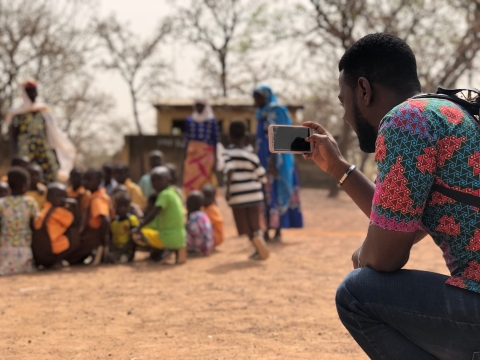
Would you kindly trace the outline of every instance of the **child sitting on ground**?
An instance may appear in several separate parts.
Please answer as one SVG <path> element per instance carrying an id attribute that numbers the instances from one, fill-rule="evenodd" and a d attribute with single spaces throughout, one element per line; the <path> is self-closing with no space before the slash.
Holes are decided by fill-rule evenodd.
<path id="1" fill-rule="evenodd" d="M 142 211 L 143 211 L 146 205 L 146 199 L 140 187 L 132 181 L 129 177 L 129 169 L 127 165 L 123 164 L 117 164 L 114 169 L 114 176 L 119 185 L 121 184 L 125 185 L 129 194 L 131 198 L 131 202 L 139 206 Z"/>
<path id="2" fill-rule="evenodd" d="M 6 197 L 9 193 L 10 192 L 9 187 L 7 182 L 0 181 L 0 198 Z"/>
<path id="3" fill-rule="evenodd" d="M 151 176 L 149 171 L 148 173 L 143 175 L 140 179 L 138 184 L 142 191 L 145 198 L 147 198 L 152 195 L 156 193 L 151 183 Z M 149 161 L 150 171 L 159 166 L 163 166 L 163 160 L 164 156 L 162 152 L 158 150 L 150 151 L 149 157 Z"/>
<path id="4" fill-rule="evenodd" d="M 31 162 L 29 157 L 17 155 L 18 156 L 14 156 L 11 162 L 11 167 L 21 167 L 26 169 L 27 167 Z M 5 175 L 0 178 L 0 181 L 7 183 L 8 183 L 8 177 L 9 176 Z"/>
<path id="5" fill-rule="evenodd" d="M 30 183 L 30 175 L 24 168 L 18 167 L 13 167 L 8 173 L 8 183 L 12 194 L 0 199 L 0 275 L 8 275 L 22 273 L 27 273 L 33 271 L 32 237 L 32 233 L 31 229 L 38 210 L 35 200 L 25 195 Z"/>
<path id="6" fill-rule="evenodd" d="M 30 175 L 30 186 L 29 190 L 25 194 L 26 196 L 30 196 L 36 201 L 38 209 L 42 209 L 43 205 L 46 201 L 47 191 L 47 187 L 43 183 L 43 170 L 37 163 L 32 163 L 27 166 L 27 169 Z"/>
<path id="7" fill-rule="evenodd" d="M 205 255 L 209 255 L 214 247 L 213 231 L 211 223 L 207 215 L 201 211 L 204 201 L 204 196 L 202 192 L 195 190 L 188 195 L 187 201 L 188 219 L 186 226 L 187 234 L 187 251 L 193 253 L 199 253 Z"/>
<path id="8" fill-rule="evenodd" d="M 116 216 L 112 221 L 110 226 L 111 232 L 111 244 L 110 248 L 111 252 L 111 259 L 115 262 L 125 263 L 133 261 L 135 253 L 135 244 L 132 239 L 131 234 L 131 230 L 139 226 L 139 221 L 136 215 L 132 214 L 130 205 L 131 201 L 129 194 L 125 192 L 119 192 L 114 195 L 115 212 Z"/>
<path id="9" fill-rule="evenodd" d="M 115 199 L 118 194 L 123 193 L 127 194 L 129 196 L 128 191 L 126 186 L 122 184 L 118 184 L 114 190 L 113 190 L 111 198 L 112 202 L 113 209 L 115 209 Z M 130 205 L 129 212 L 137 216 L 137 218 L 143 218 L 144 214 L 144 212 L 138 205 L 133 203 L 130 200 Z"/>
<path id="10" fill-rule="evenodd" d="M 101 187 L 105 189 L 108 196 L 112 196 L 114 191 L 118 184 L 116 180 L 113 177 L 114 166 L 112 163 L 108 162 L 102 166 L 103 174 L 104 177 L 102 182 Z"/>
<path id="11" fill-rule="evenodd" d="M 171 180 L 169 170 L 165 167 L 157 167 L 152 170 L 151 175 L 152 186 L 158 194 L 154 206 L 146 215 L 139 227 L 134 236 L 134 240 L 143 246 L 147 246 L 153 250 L 161 250 L 165 249 L 175 251 L 177 255 L 176 264 L 183 264 L 186 260 L 186 235 L 184 223 L 184 218 L 181 199 L 175 191 L 174 187 L 170 184 Z"/>
<path id="12" fill-rule="evenodd" d="M 32 239 L 32 246 L 33 254 L 36 266 L 41 266 L 48 268 L 56 265 L 61 266 L 61 262 L 79 246 L 80 211 L 76 200 L 72 199 L 67 199 L 67 192 L 65 186 L 60 183 L 50 183 L 47 188 L 47 201 L 34 223 L 34 227 Z"/>
<path id="13" fill-rule="evenodd" d="M 260 224 L 260 217 L 261 205 L 264 199 L 262 185 L 266 180 L 266 173 L 264 168 L 260 164 L 258 156 L 244 148 L 244 142 L 246 127 L 244 122 L 240 121 L 233 121 L 230 126 L 229 133 L 232 144 L 226 148 L 224 153 L 225 161 L 224 173 L 226 177 L 226 181 L 227 193 L 226 198 L 233 211 L 234 218 L 239 235 L 247 234 L 255 247 L 256 251 L 250 258 L 264 260 L 268 258 L 269 252 L 264 240 Z"/>
<path id="14" fill-rule="evenodd" d="M 207 215 L 212 225 L 214 233 L 214 237 L 215 247 L 223 243 L 224 239 L 224 222 L 223 217 L 219 208 L 215 200 L 216 190 L 212 185 L 208 184 L 202 188 L 204 199 L 204 211 Z"/>
<path id="15" fill-rule="evenodd" d="M 172 163 L 167 163 L 166 162 L 165 167 L 169 170 L 171 179 L 170 183 L 174 188 L 181 198 L 183 203 L 185 202 L 183 190 L 178 186 L 177 169 L 175 165 Z"/>
<path id="16" fill-rule="evenodd" d="M 72 169 L 70 173 L 69 180 L 70 185 L 67 191 L 68 198 L 75 199 L 79 206 L 82 213 L 85 211 L 88 206 L 90 199 L 91 195 L 90 191 L 86 190 L 83 185 L 83 173 L 76 169 Z"/>
<path id="17" fill-rule="evenodd" d="M 110 220 L 112 216 L 112 210 L 109 196 L 106 193 L 105 188 L 100 188 L 103 176 L 101 169 L 91 168 L 84 173 L 84 187 L 92 193 L 89 204 L 86 210 L 87 217 L 83 219 L 83 222 L 80 235 L 80 243 L 78 248 L 65 259 L 71 264 L 78 264 L 82 263 L 95 252 L 95 257 L 92 264 L 97 266 L 101 261 L 103 255 L 107 253 L 109 243 L 110 225 Z"/>

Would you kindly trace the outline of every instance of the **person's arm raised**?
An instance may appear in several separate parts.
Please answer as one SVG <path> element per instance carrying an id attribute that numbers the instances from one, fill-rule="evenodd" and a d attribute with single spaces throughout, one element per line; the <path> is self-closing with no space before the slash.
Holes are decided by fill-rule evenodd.
<path id="1" fill-rule="evenodd" d="M 304 122 L 303 126 L 309 127 L 317 133 L 306 139 L 307 142 L 313 143 L 313 152 L 310 154 L 305 154 L 303 158 L 313 160 L 322 170 L 330 174 L 338 183 L 351 166 L 344 158 L 340 151 L 337 143 L 331 134 L 326 131 L 321 125 L 311 122 Z M 347 193 L 367 217 L 370 217 L 373 196 L 375 189 L 374 183 L 367 178 L 361 171 L 354 169 L 344 181 L 342 185 L 343 190 Z"/>

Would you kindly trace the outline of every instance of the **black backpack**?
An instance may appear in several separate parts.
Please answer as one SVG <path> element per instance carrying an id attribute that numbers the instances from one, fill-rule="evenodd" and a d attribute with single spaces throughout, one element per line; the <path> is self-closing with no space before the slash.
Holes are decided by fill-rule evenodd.
<path id="1" fill-rule="evenodd" d="M 476 89 L 445 89 L 439 86 L 436 93 L 430 93 L 420 94 L 413 97 L 414 99 L 431 98 L 437 98 L 451 101 L 457 104 L 466 110 L 475 120 L 480 132 L 480 91 Z M 432 186 L 431 190 L 436 191 L 448 197 L 464 204 L 480 208 L 480 197 L 444 187 L 435 183 Z"/>

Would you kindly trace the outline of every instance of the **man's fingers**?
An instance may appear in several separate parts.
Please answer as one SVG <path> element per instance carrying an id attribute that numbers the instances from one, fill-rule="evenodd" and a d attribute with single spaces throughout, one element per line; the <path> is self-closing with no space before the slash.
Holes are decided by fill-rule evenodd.
<path id="1" fill-rule="evenodd" d="M 327 134 L 327 132 L 320 124 L 312 122 L 308 121 L 310 122 L 304 122 L 302 125 L 302 126 L 307 127 L 309 127 L 316 131 L 319 134 Z"/>
<path id="2" fill-rule="evenodd" d="M 316 142 L 323 143 L 324 140 L 328 139 L 328 136 L 326 135 L 316 134 L 309 137 L 305 138 L 305 142 Z"/>

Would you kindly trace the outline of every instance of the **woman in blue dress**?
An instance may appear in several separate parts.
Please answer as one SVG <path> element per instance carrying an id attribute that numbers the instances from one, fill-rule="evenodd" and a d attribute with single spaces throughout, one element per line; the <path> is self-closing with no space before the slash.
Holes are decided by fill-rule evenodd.
<path id="1" fill-rule="evenodd" d="M 298 172 L 295 166 L 294 156 L 291 154 L 271 154 L 269 150 L 268 133 L 268 127 L 271 125 L 292 125 L 292 121 L 286 107 L 279 105 L 276 96 L 268 86 L 263 85 L 256 88 L 253 93 L 255 105 L 258 109 L 256 113 L 256 118 L 258 122 L 256 135 L 257 147 L 257 153 L 261 163 L 267 171 L 268 177 L 268 182 L 264 187 L 266 204 L 265 215 L 267 226 L 266 238 L 269 239 L 268 230 L 275 229 L 275 235 L 274 240 L 281 241 L 281 228 L 299 228 L 303 227 L 303 219 L 300 204 L 300 188 Z"/>

